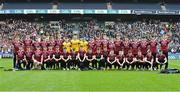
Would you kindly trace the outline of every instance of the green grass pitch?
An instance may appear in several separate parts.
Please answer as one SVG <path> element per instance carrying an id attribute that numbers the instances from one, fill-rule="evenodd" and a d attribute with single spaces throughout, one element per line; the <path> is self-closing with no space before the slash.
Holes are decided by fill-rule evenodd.
<path id="1" fill-rule="evenodd" d="M 4 69 L 12 68 L 11 67 L 12 63 L 12 59 L 0 59 L 0 91 L 180 91 L 180 74 L 161 74 L 160 75 L 158 71 L 121 71 L 117 70 L 95 71 L 62 71 L 58 70 L 44 71 L 39 70 L 27 71 L 4 71 Z M 179 68 L 180 70 L 180 60 L 170 60 L 169 68 Z"/>

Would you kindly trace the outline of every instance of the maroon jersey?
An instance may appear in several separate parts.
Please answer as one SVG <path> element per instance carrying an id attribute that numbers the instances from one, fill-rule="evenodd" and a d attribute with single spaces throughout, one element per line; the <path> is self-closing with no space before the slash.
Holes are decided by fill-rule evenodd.
<path id="1" fill-rule="evenodd" d="M 106 39 L 102 39 L 101 41 L 102 45 L 102 49 L 105 48 L 107 48 L 108 44 L 108 40 Z"/>
<path id="2" fill-rule="evenodd" d="M 84 57 L 85 51 L 80 51 L 78 52 L 81 59 L 85 58 Z"/>
<path id="3" fill-rule="evenodd" d="M 168 52 L 168 47 L 169 41 L 167 40 L 161 40 L 160 42 L 161 46 L 161 50 L 164 52 Z"/>
<path id="4" fill-rule="evenodd" d="M 66 52 L 61 53 L 63 54 L 63 58 L 66 59 L 67 59 L 70 54 L 67 52 Z"/>
<path id="5" fill-rule="evenodd" d="M 148 43 L 147 40 L 142 41 L 140 42 L 141 50 L 142 54 L 145 55 L 147 54 L 148 47 Z"/>
<path id="6" fill-rule="evenodd" d="M 96 48 L 101 48 L 101 40 L 99 39 L 97 39 L 95 44 L 96 46 Z"/>
<path id="7" fill-rule="evenodd" d="M 70 54 L 72 59 L 76 59 L 76 57 L 78 53 L 74 51 L 73 52 L 72 50 Z"/>
<path id="8" fill-rule="evenodd" d="M 122 51 L 123 46 L 122 45 L 122 41 L 120 40 L 115 40 L 114 42 L 116 50 L 115 49 L 116 53 L 117 54 L 121 49 Z"/>
<path id="9" fill-rule="evenodd" d="M 115 46 L 114 42 L 109 42 L 108 44 L 108 48 L 111 52 L 111 50 L 115 50 Z"/>
<path id="10" fill-rule="evenodd" d="M 137 55 L 136 58 L 138 60 L 143 60 L 144 58 L 144 56 L 142 55 Z"/>
<path id="11" fill-rule="evenodd" d="M 33 46 L 36 47 L 37 47 L 41 46 L 41 42 L 39 42 L 35 41 L 34 43 L 33 41 Z"/>
<path id="12" fill-rule="evenodd" d="M 164 54 L 162 55 L 157 55 L 158 61 L 164 61 L 166 57 Z"/>
<path id="13" fill-rule="evenodd" d="M 117 55 L 117 59 L 119 59 L 119 62 L 123 62 L 125 57 L 124 55 Z"/>
<path id="14" fill-rule="evenodd" d="M 147 60 L 147 61 L 151 61 L 153 58 L 153 56 L 152 55 L 148 55 L 146 56 Z"/>
<path id="15" fill-rule="evenodd" d="M 21 50 L 17 51 L 17 55 L 19 61 L 20 60 L 24 59 L 25 51 L 19 51 Z"/>
<path id="16" fill-rule="evenodd" d="M 48 47 L 48 43 L 46 41 L 42 41 L 41 44 L 42 48 L 43 48 L 46 47 L 44 48 Z"/>
<path id="17" fill-rule="evenodd" d="M 134 57 L 133 55 L 128 54 L 126 57 L 129 62 L 132 62 Z"/>
<path id="18" fill-rule="evenodd" d="M 95 50 L 96 49 L 95 42 L 96 41 L 90 40 L 88 44 L 89 48 L 92 48 L 90 49 Z"/>
<path id="19" fill-rule="evenodd" d="M 92 59 L 93 55 L 93 53 L 87 52 L 86 55 L 88 58 L 88 59 Z"/>
<path id="20" fill-rule="evenodd" d="M 124 50 L 124 54 L 127 55 L 130 48 L 130 42 L 129 41 L 125 41 L 123 42 Z"/>
<path id="21" fill-rule="evenodd" d="M 47 50 L 45 51 L 44 49 L 42 56 L 43 54 L 43 60 L 49 59 L 48 58 L 49 55 Z"/>
<path id="22" fill-rule="evenodd" d="M 33 45 L 32 44 L 32 40 L 30 39 L 25 39 L 23 42 L 26 47 L 29 46 Z"/>
<path id="23" fill-rule="evenodd" d="M 38 61 L 39 62 L 41 62 L 42 52 L 41 50 L 36 50 L 34 53 L 34 59 Z"/>
<path id="24" fill-rule="evenodd" d="M 55 50 L 53 54 L 54 54 L 56 59 L 59 59 L 60 57 L 61 54 L 62 56 L 62 52 L 59 50 Z"/>
<path id="25" fill-rule="evenodd" d="M 60 48 L 61 51 L 63 47 L 63 44 L 64 40 L 62 39 L 56 39 L 55 42 L 55 46 L 59 46 Z"/>
<path id="26" fill-rule="evenodd" d="M 25 54 L 27 59 L 31 60 L 34 53 L 33 51 L 26 51 Z"/>
<path id="27" fill-rule="evenodd" d="M 21 46 L 21 42 L 19 41 L 14 41 L 12 42 L 14 49 L 14 53 L 17 53 L 18 49 L 19 51 L 19 46 Z"/>
<path id="28" fill-rule="evenodd" d="M 150 49 L 152 53 L 157 53 L 157 45 L 158 45 L 157 41 L 153 40 L 151 41 L 150 42 Z"/>
<path id="29" fill-rule="evenodd" d="M 139 43 L 138 41 L 134 41 L 131 43 L 132 51 L 133 55 L 137 55 L 138 51 Z"/>
<path id="30" fill-rule="evenodd" d="M 108 55 L 109 61 L 114 61 L 116 57 L 116 55 L 115 54 L 111 55 L 110 54 Z"/>
<path id="31" fill-rule="evenodd" d="M 54 50 L 50 50 L 49 48 L 48 53 L 48 54 L 52 60 L 54 54 Z"/>
<path id="32" fill-rule="evenodd" d="M 109 51 L 108 50 L 106 51 L 102 51 L 102 54 L 105 59 L 107 59 L 108 55 L 109 55 Z"/>
<path id="33" fill-rule="evenodd" d="M 53 46 L 53 48 L 56 44 L 56 42 L 54 41 L 49 41 L 48 44 L 49 46 Z"/>

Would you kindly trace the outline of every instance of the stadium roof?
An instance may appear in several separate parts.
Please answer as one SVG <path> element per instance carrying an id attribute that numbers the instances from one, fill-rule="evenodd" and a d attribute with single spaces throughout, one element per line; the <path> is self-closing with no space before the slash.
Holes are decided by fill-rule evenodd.
<path id="1" fill-rule="evenodd" d="M 127 2 L 132 3 L 133 2 L 134 3 L 138 3 L 136 2 L 141 3 L 156 3 L 164 1 L 164 2 L 169 3 L 180 3 L 180 0 L 1 0 L 1 2 L 51 2 L 55 1 L 62 2 L 108 2 L 111 1 L 112 2 L 129 3 Z"/>

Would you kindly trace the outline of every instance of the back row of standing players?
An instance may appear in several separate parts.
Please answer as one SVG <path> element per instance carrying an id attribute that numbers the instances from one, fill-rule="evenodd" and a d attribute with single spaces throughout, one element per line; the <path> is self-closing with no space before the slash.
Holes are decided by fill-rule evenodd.
<path id="1" fill-rule="evenodd" d="M 139 69 L 158 69 L 159 64 L 160 65 L 160 69 L 164 64 L 166 69 L 167 67 L 168 69 L 168 45 L 170 41 L 167 38 L 167 36 L 161 37 L 163 38 L 159 41 L 158 42 L 155 38 L 149 39 L 151 40 L 143 39 L 140 40 L 136 39 L 130 40 L 127 38 L 121 39 L 121 38 L 117 33 L 116 38 L 109 38 L 105 35 L 97 37 L 88 41 L 84 39 L 79 40 L 77 35 L 74 35 L 72 39 L 71 39 L 64 37 L 64 38 L 59 35 L 59 36 L 55 38 L 53 37 L 49 37 L 49 39 L 43 38 L 45 39 L 38 38 L 34 41 L 33 42 L 29 35 L 24 40 L 20 40 L 19 36 L 16 36 L 13 42 L 12 43 L 14 47 L 14 61 L 13 65 L 15 69 L 28 69 L 28 70 L 33 68 L 42 69 L 61 69 L 65 70 L 74 69 L 111 69 L 113 65 L 115 69 L 116 68 L 124 68 L 129 69 L 130 66 L 132 70 L 133 68 Z M 160 46 L 160 52 L 157 51 L 158 46 Z"/>

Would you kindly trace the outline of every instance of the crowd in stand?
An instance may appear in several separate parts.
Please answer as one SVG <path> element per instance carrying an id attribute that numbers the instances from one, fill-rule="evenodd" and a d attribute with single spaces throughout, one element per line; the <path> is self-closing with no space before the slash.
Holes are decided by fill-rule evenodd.
<path id="1" fill-rule="evenodd" d="M 50 27 L 48 23 L 33 22 L 29 22 L 24 20 L 18 20 L 8 19 L 10 20 L 0 21 L 0 43 L 1 51 L 12 51 L 12 47 L 11 42 L 12 39 L 15 34 L 19 34 L 22 39 L 27 35 L 30 35 L 33 39 L 33 36 L 38 36 L 42 34 L 48 36 L 54 35 L 59 33 L 63 36 L 67 37 L 71 37 L 73 36 L 73 32 L 76 31 L 79 33 L 79 37 L 82 38 L 86 38 L 86 40 L 90 40 L 89 39 L 101 34 L 105 33 L 110 37 L 115 37 L 115 34 L 120 34 L 121 38 L 127 37 L 130 39 L 137 39 L 146 38 L 148 39 L 152 37 L 156 37 L 158 40 L 162 35 L 166 34 L 170 36 L 171 38 L 171 42 L 170 46 L 169 51 L 174 52 L 180 52 L 180 23 L 176 22 L 172 23 L 165 22 L 161 22 L 157 20 L 150 20 L 140 21 L 128 22 L 114 21 L 109 23 L 94 20 L 82 22 L 68 22 L 64 20 L 63 20 L 59 22 L 61 30 L 56 30 Z"/>

